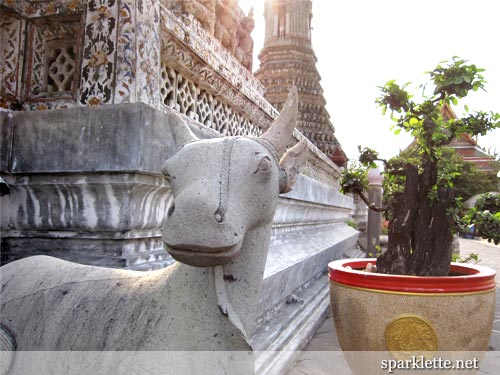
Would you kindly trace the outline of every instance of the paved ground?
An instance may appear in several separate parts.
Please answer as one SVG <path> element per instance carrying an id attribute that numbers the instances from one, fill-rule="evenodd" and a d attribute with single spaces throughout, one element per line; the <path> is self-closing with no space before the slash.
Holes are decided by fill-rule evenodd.
<path id="1" fill-rule="evenodd" d="M 333 322 L 331 316 L 328 316 L 324 324 L 320 327 L 307 347 L 299 355 L 295 365 L 286 375 L 350 375 L 351 373 L 343 356 L 337 338 Z M 499 368 L 500 360 L 500 246 L 496 246 L 483 241 L 460 239 L 460 248 L 461 256 L 465 257 L 471 253 L 478 253 L 480 261 L 479 265 L 487 266 L 496 270 L 497 274 L 497 295 L 495 319 L 489 346 L 490 351 L 481 366 L 481 370 L 478 375 L 496 375 L 500 374 Z M 454 371 L 443 371 L 438 372 L 452 374 Z"/>

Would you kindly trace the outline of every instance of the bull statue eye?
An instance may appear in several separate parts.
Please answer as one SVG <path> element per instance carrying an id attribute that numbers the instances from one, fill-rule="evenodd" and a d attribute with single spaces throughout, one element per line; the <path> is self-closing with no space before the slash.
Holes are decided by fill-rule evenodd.
<path id="1" fill-rule="evenodd" d="M 264 157 L 263 157 L 258 166 L 254 174 L 261 173 L 270 173 L 272 169 L 272 163 L 270 158 L 266 156 Z"/>

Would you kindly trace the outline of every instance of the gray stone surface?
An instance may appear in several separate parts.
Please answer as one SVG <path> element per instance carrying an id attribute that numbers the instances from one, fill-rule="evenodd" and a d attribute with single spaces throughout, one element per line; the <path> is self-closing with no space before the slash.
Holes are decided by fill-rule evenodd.
<path id="1" fill-rule="evenodd" d="M 161 241 L 161 226 L 169 201 L 169 185 L 160 173 L 161 165 L 175 151 L 167 115 L 143 104 L 128 104 L 85 108 L 28 112 L 0 112 L 0 130 L 2 137 L 1 172 L 11 187 L 11 193 L 1 198 L 2 209 L 0 223 L 2 238 L 2 261 L 7 262 L 24 256 L 47 254 L 88 264 L 116 267 L 141 268 L 150 263 L 149 268 L 162 267 L 172 262 Z"/>
<path id="2" fill-rule="evenodd" d="M 261 302 L 259 316 L 262 316 L 272 308 L 284 302 L 286 298 L 308 282 L 326 271 L 327 264 L 333 260 L 342 258 L 344 252 L 354 246 L 358 233 L 348 225 L 338 225 L 315 230 L 305 230 L 296 233 L 288 234 L 282 242 L 277 241 L 271 244 L 265 271 L 263 287 L 260 298 Z"/>
<path id="3" fill-rule="evenodd" d="M 161 228 L 165 212 L 169 203 L 169 186 L 162 177 L 153 174 L 125 173 L 51 174 L 32 174 L 12 177 L 13 185 L 11 194 L 1 198 L 2 257 L 4 262 L 27 256 L 40 254 L 56 256 L 61 258 L 88 264 L 117 267 L 135 267 L 150 261 L 168 262 L 169 257 L 164 248 L 161 238 Z"/>
<path id="4" fill-rule="evenodd" d="M 12 113 L 0 110 L 0 171 L 4 172 L 8 170 L 9 166 L 9 161 L 12 149 L 12 126 L 8 125 L 9 118 L 13 116 Z"/>
<path id="5" fill-rule="evenodd" d="M 357 237 L 357 232 L 344 224 L 352 209 L 352 198 L 343 195 L 331 187 L 301 175 L 298 179 L 294 188 L 291 192 L 280 196 L 279 203 L 274 216 L 271 241 L 264 276 L 264 284 L 261 296 L 261 303 L 260 316 L 284 303 L 286 297 L 326 271 L 326 266 L 330 260 L 341 258 L 346 251 L 352 249 Z"/>
<path id="6" fill-rule="evenodd" d="M 11 137 L 9 141 L 12 145 L 8 167 L 1 172 L 14 173 L 57 173 L 111 171 L 135 171 L 159 173 L 161 165 L 174 151 L 167 115 L 144 104 L 127 104 L 28 112 L 13 112 L 7 115 L 7 120 L 0 124 L 6 128 L 2 133 L 7 132 Z M 9 151 L 2 149 L 2 154 Z"/>
<path id="7" fill-rule="evenodd" d="M 328 312 L 329 307 L 328 280 L 325 274 L 328 261 L 340 258 L 354 247 L 358 233 L 344 223 L 352 209 L 352 199 L 340 194 L 334 189 L 304 176 L 300 176 L 291 192 L 281 196 L 275 215 L 270 245 L 260 297 L 259 324 L 256 332 L 252 338 L 252 346 L 259 351 L 265 351 L 257 357 L 257 373 L 261 375 L 283 373 L 295 359 L 296 355 L 307 343 Z"/>
<path id="8" fill-rule="evenodd" d="M 326 274 L 310 281 L 308 285 L 295 292 L 293 299 L 262 325 L 256 332 L 252 338 L 253 347 L 257 350 L 256 363 L 256 374 L 263 375 L 283 374 L 289 368 L 296 358 L 298 353 L 311 338 L 316 330 L 324 320 L 329 308 L 328 294 L 328 280 Z"/>

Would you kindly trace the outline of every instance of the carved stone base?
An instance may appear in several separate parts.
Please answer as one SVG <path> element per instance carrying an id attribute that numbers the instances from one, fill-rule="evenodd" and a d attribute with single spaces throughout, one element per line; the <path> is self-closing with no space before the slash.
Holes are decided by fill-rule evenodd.
<path id="1" fill-rule="evenodd" d="M 25 232 L 20 233 L 8 233 L 6 237 L 2 238 L 2 254 L 1 263 L 3 264 L 32 255 L 47 255 L 78 263 L 97 266 L 138 270 L 142 271 L 163 268 L 175 262 L 164 249 L 161 236 L 130 239 L 79 238 L 63 238 L 68 234 L 64 232 L 51 232 L 48 237 L 27 237 Z M 18 234 L 21 237 L 14 237 Z"/>
<path id="2" fill-rule="evenodd" d="M 130 104 L 87 108 L 77 108 L 36 112 L 0 113 L 0 129 L 2 137 L 1 168 L 2 175 L 11 188 L 10 194 L 1 198 L 1 211 L 2 263 L 37 254 L 44 254 L 86 264 L 144 270 L 164 267 L 172 262 L 160 239 L 163 220 L 171 200 L 169 184 L 160 173 L 161 165 L 174 150 L 168 116 L 143 104 Z"/>

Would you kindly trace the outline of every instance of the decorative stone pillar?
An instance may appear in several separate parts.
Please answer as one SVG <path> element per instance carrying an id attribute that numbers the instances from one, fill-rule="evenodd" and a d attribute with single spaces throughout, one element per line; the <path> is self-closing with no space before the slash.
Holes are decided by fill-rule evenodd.
<path id="1" fill-rule="evenodd" d="M 377 247 L 380 246 L 380 239 L 382 224 L 382 213 L 368 209 L 368 214 L 367 237 L 368 242 L 366 252 L 374 257 L 377 252 Z M 369 169 L 368 176 L 369 183 L 368 188 L 369 201 L 378 207 L 382 206 L 382 185 L 383 177 L 379 168 Z"/>
<path id="2" fill-rule="evenodd" d="M 148 0 L 137 2 L 133 0 L 97 0 L 87 3 L 85 23 L 85 36 L 83 53 L 81 86 L 79 104 L 87 105 L 110 104 L 141 102 L 156 107 L 160 106 L 158 97 L 160 77 L 160 35 L 160 2 L 156 0 Z"/>

